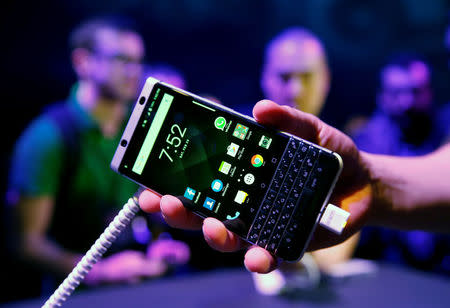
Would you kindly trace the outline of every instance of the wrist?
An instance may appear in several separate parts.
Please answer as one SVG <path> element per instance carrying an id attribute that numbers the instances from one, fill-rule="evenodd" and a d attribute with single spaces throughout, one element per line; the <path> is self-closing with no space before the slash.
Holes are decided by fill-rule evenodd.
<path id="1" fill-rule="evenodd" d="M 383 224 L 383 219 L 385 218 L 390 207 L 388 200 L 386 183 L 383 180 L 383 172 L 379 167 L 383 165 L 380 161 L 381 155 L 371 154 L 366 152 L 360 151 L 360 155 L 363 167 L 365 166 L 368 179 L 368 185 L 367 190 L 369 193 L 369 206 L 368 224 L 375 225 Z"/>

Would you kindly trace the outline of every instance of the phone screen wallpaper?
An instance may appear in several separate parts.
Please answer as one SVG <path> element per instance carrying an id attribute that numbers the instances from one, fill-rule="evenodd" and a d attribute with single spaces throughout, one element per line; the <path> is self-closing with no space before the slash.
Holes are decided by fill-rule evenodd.
<path id="1" fill-rule="evenodd" d="M 185 206 L 204 217 L 212 216 L 224 221 L 228 228 L 242 236 L 246 235 L 258 208 L 266 192 L 289 139 L 286 135 L 267 129 L 244 117 L 158 83 L 148 99 L 120 166 L 119 171 L 132 179 L 161 194 L 169 194 L 177 196 Z"/>

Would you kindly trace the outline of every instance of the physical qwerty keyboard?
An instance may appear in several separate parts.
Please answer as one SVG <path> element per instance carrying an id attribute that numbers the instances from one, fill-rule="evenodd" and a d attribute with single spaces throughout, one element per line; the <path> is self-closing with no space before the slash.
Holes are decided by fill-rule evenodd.
<path id="1" fill-rule="evenodd" d="M 248 233 L 247 240 L 268 250 L 287 260 L 294 260 L 299 257 L 316 221 L 316 217 L 319 213 L 327 195 L 315 193 L 322 186 L 331 185 L 329 177 L 324 176 L 324 168 L 329 160 L 330 153 L 324 151 L 319 148 L 296 139 L 291 138 L 287 147 L 281 159 L 277 170 L 259 210 Z"/>

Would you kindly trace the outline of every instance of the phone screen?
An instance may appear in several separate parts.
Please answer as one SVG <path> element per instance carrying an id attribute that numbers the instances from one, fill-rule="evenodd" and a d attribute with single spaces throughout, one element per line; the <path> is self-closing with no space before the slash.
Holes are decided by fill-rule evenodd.
<path id="1" fill-rule="evenodd" d="M 171 194 L 177 196 L 186 207 L 205 217 L 214 217 L 225 222 L 228 228 L 245 237 L 252 223 L 257 210 L 267 191 L 282 155 L 289 141 L 289 137 L 274 130 L 268 129 L 244 117 L 159 83 L 154 86 L 128 145 L 119 167 L 119 172 L 161 194 Z"/>

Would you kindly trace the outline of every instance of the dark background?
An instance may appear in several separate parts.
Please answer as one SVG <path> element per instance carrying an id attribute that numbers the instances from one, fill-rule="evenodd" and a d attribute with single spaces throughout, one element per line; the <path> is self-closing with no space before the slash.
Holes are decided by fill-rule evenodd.
<path id="1" fill-rule="evenodd" d="M 0 192 L 3 198 L 12 146 L 21 132 L 46 104 L 65 98 L 75 79 L 70 63 L 67 42 L 70 31 L 84 19 L 100 14 L 121 13 L 136 20 L 145 39 L 148 62 L 162 61 L 172 64 L 185 74 L 188 90 L 196 93 L 213 95 L 229 106 L 248 113 L 255 102 L 263 97 L 259 87 L 259 78 L 264 47 L 271 38 L 286 27 L 297 25 L 309 28 L 323 40 L 327 52 L 332 75 L 332 88 L 321 118 L 340 128 L 354 115 L 369 115 L 373 108 L 379 68 L 390 54 L 403 50 L 414 51 L 423 55 L 432 65 L 436 104 L 449 101 L 447 57 L 443 42 L 448 19 L 449 2 L 445 0 L 305 0 L 301 1 L 271 0 L 248 1 L 238 0 L 215 1 L 209 0 L 125 0 L 19 1 L 7 0 L 2 2 L 0 13 L 0 96 L 2 144 L 0 158 Z"/>
<path id="2" fill-rule="evenodd" d="M 135 0 L 97 1 L 90 0 L 62 1 L 53 0 L 48 1 L 7 1 L 2 10 L 1 24 L 1 111 L 4 136 L 2 156 L 4 162 L 14 141 L 29 121 L 36 116 L 44 105 L 67 96 L 69 88 L 75 79 L 69 60 L 67 40 L 70 30 L 82 20 L 98 14 L 122 13 L 136 20 L 146 41 L 147 61 L 163 61 L 174 65 L 184 72 L 189 90 L 196 93 L 207 93 L 217 97 L 225 104 L 247 112 L 251 110 L 251 105 L 263 97 L 259 87 L 259 78 L 264 46 L 273 36 L 286 27 L 296 25 L 308 27 L 323 39 L 329 58 L 332 74 L 332 86 L 328 102 L 322 115 L 325 120 L 340 127 L 354 114 L 368 114 L 373 110 L 378 68 L 393 51 L 412 50 L 423 54 L 433 67 L 437 104 L 447 101 L 446 85 L 448 81 L 446 54 L 443 43 L 449 5 L 448 1 L 392 0 L 365 1 L 359 0 L 311 0 L 297 1 L 275 0 L 248 1 L 236 0 L 219 1 L 203 0 L 176 0 L 154 1 Z"/>
<path id="3" fill-rule="evenodd" d="M 332 88 L 322 118 L 335 126 L 342 127 L 349 118 L 356 114 L 368 115 L 373 110 L 378 68 L 389 55 L 399 50 L 411 50 L 422 54 L 432 64 L 436 103 L 441 104 L 447 101 L 449 94 L 446 86 L 448 82 L 447 59 L 443 41 L 450 6 L 447 0 L 422 1 L 418 0 L 310 0 L 298 1 L 276 0 L 245 1 L 239 0 L 216 1 L 206 0 L 174 0 L 156 1 L 134 0 L 101 1 L 87 0 L 68 1 L 53 0 L 49 1 L 3 1 L 0 18 L 1 55 L 0 60 L 1 83 L 2 148 L 0 160 L 2 171 L 0 192 L 4 190 L 11 148 L 20 133 L 33 117 L 37 116 L 44 105 L 66 97 L 75 77 L 70 64 L 67 43 L 69 31 L 82 20 L 99 14 L 120 13 L 136 19 L 146 42 L 148 62 L 161 61 L 172 64 L 184 72 L 189 90 L 195 93 L 207 93 L 220 99 L 224 104 L 248 113 L 255 102 L 263 97 L 259 87 L 259 78 L 264 46 L 275 35 L 284 28 L 295 25 L 308 27 L 324 41 L 332 73 Z"/>

